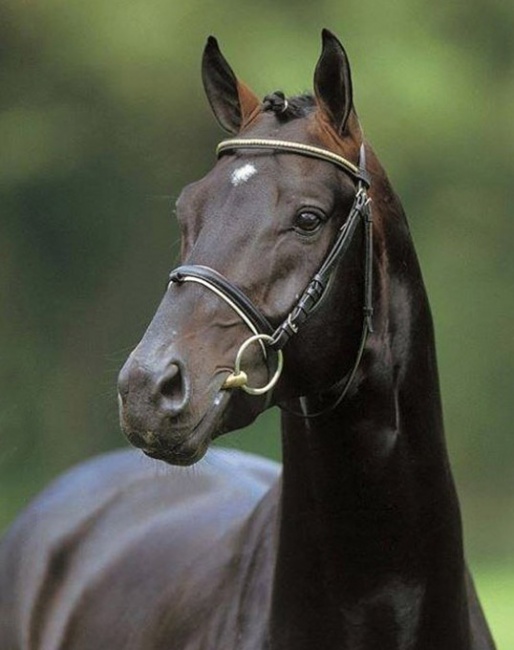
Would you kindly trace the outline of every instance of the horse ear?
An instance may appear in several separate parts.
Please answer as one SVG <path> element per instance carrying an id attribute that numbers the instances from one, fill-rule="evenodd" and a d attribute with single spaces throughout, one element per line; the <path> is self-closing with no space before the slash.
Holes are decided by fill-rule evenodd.
<path id="1" fill-rule="evenodd" d="M 238 80 L 220 50 L 216 39 L 210 35 L 204 50 L 202 62 L 202 78 L 206 94 L 214 114 L 222 127 L 232 134 L 238 133 L 252 115 L 260 106 L 260 102 L 254 93 L 244 84 Z"/>
<path id="2" fill-rule="evenodd" d="M 314 79 L 314 86 L 316 98 L 319 105 L 328 116 L 337 133 L 341 135 L 345 132 L 350 114 L 353 108 L 353 97 L 350 65 L 345 51 L 339 39 L 325 28 L 322 32 L 322 51 L 315 70 Z"/>

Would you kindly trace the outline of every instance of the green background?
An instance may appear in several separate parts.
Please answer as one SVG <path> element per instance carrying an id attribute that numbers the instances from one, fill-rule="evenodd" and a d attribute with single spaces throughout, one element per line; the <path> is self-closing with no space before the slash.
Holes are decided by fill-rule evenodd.
<path id="1" fill-rule="evenodd" d="M 512 604 L 514 600 L 514 344 L 513 327 L 514 161 L 514 4 L 501 0 L 472 0 L 437 4 L 423 0 L 400 0 L 384 3 L 359 0 L 190 1 L 164 0 L 3 0 L 0 11 L 0 526 L 5 526 L 22 506 L 58 472 L 83 458 L 126 443 L 118 429 L 115 382 L 118 369 L 143 332 L 161 297 L 167 272 L 177 260 L 177 236 L 172 206 L 182 186 L 206 172 L 213 163 L 215 143 L 223 136 L 209 112 L 200 81 L 200 56 L 207 34 L 216 34 L 234 70 L 261 95 L 280 88 L 290 94 L 310 89 L 323 26 L 331 29 L 342 38 L 352 61 L 356 104 L 366 131 L 404 202 L 424 271 L 435 319 L 448 442 L 462 502 L 468 555 L 500 649 L 514 647 Z M 278 417 L 270 412 L 249 430 L 228 436 L 224 443 L 278 457 Z"/>

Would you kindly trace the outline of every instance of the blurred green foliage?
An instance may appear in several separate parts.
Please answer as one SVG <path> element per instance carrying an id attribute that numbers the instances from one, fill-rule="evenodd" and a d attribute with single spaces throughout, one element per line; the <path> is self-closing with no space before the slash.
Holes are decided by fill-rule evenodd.
<path id="1" fill-rule="evenodd" d="M 309 89 L 318 54 L 320 29 L 326 25 L 341 37 L 352 59 L 356 104 L 367 131 L 405 204 L 425 274 L 435 318 L 449 446 L 462 499 L 469 555 L 474 562 L 492 567 L 511 560 L 514 531 L 513 319 L 514 223 L 509 209 L 514 203 L 514 128 L 514 5 L 496 0 L 436 4 L 420 0 L 398 0 L 388 3 L 330 0 L 221 1 L 123 0 L 44 0 L 4 0 L 0 7 L 0 337 L 0 525 L 4 525 L 53 475 L 78 460 L 125 442 L 118 430 L 115 385 L 117 370 L 140 337 L 161 296 L 165 275 L 177 258 L 177 232 L 171 212 L 181 186 L 203 174 L 213 164 L 213 148 L 222 135 L 209 112 L 200 81 L 199 62 L 206 35 L 215 33 L 235 70 L 262 95 L 278 88 L 294 93 Z M 227 437 L 225 443 L 277 456 L 279 448 L 277 416 L 267 413 L 252 429 Z"/>

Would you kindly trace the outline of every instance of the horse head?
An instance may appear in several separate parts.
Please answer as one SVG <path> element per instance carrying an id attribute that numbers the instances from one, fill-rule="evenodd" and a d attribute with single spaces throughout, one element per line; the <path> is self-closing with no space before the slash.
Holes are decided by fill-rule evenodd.
<path id="1" fill-rule="evenodd" d="M 279 91 L 261 100 L 235 76 L 213 37 L 209 39 L 204 52 L 202 71 L 207 98 L 220 125 L 239 140 L 296 144 L 334 155 L 334 160 L 282 149 L 251 148 L 225 144 L 213 169 L 205 177 L 184 189 L 176 205 L 181 232 L 181 268 L 212 269 L 228 281 L 274 329 L 284 322 L 324 262 L 347 222 L 358 191 L 360 157 L 364 156 L 363 137 L 353 105 L 351 76 L 347 55 L 337 38 L 325 29 L 321 54 L 314 73 L 314 94 L 286 99 Z M 289 403 L 300 396 L 322 394 L 347 376 L 355 362 L 361 333 L 364 280 L 365 223 L 355 224 L 356 236 L 349 240 L 344 258 L 336 261 L 321 295 L 298 331 L 283 345 L 284 369 L 275 387 L 264 395 L 250 395 L 226 382 L 234 369 L 235 356 L 251 333 L 251 324 L 218 292 L 201 282 L 201 273 L 190 283 L 176 273 L 143 339 L 129 357 L 119 376 L 121 426 L 131 442 L 150 456 L 176 464 L 192 464 L 203 455 L 214 436 L 248 425 L 269 405 Z M 250 386 L 264 386 L 276 371 L 277 351 L 259 339 L 245 347 L 241 362 Z M 332 162 L 338 158 L 347 162 L 348 170 Z"/>

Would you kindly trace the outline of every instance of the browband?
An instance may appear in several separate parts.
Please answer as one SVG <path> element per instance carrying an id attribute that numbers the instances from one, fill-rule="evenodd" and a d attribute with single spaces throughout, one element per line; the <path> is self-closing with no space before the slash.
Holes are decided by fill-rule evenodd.
<path id="1" fill-rule="evenodd" d="M 326 149 L 305 144 L 287 141 L 263 138 L 241 138 L 224 140 L 217 146 L 216 153 L 218 157 L 225 153 L 233 151 L 237 149 L 260 149 L 293 153 L 311 157 L 333 163 L 351 176 L 356 180 L 362 182 L 366 187 L 370 187 L 370 179 L 361 160 L 359 167 L 340 155 Z M 362 159 L 363 146 L 361 149 L 361 159 Z"/>

